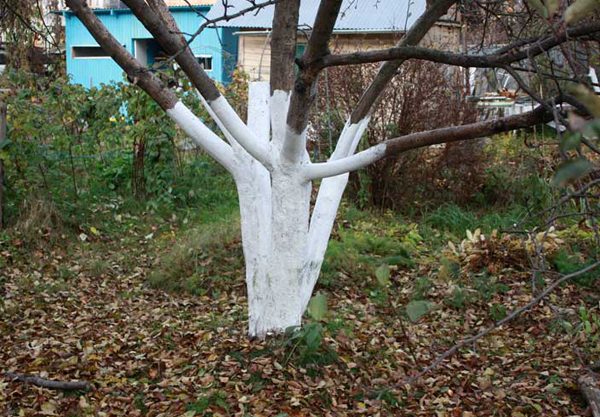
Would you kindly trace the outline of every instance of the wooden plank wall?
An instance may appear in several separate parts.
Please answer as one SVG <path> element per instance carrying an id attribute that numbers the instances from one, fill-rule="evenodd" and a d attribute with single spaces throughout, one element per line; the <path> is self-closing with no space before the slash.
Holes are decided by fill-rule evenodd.
<path id="1" fill-rule="evenodd" d="M 242 32 L 239 36 L 239 45 L 238 66 L 250 75 L 250 80 L 255 81 L 259 80 L 268 81 L 270 72 L 270 40 L 266 31 L 262 34 L 252 33 L 245 34 Z M 331 50 L 338 52 L 346 52 L 377 49 L 390 47 L 397 43 L 401 35 L 396 34 L 344 34 L 336 35 L 332 41 Z M 451 24 L 440 24 L 433 27 L 421 44 L 425 46 L 434 47 L 446 50 L 458 51 L 460 47 L 460 26 Z M 298 42 L 304 42 L 301 38 Z"/>

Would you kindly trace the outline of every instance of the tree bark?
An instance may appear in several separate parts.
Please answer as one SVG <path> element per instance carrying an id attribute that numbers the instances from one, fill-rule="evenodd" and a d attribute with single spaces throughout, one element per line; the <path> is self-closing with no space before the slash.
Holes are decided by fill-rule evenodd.
<path id="1" fill-rule="evenodd" d="M 81 390 L 88 390 L 91 388 L 91 384 L 85 381 L 58 381 L 25 374 L 18 374 L 10 372 L 5 373 L 5 377 L 13 381 L 16 381 L 34 385 L 44 388 L 56 390 L 74 391 Z"/>

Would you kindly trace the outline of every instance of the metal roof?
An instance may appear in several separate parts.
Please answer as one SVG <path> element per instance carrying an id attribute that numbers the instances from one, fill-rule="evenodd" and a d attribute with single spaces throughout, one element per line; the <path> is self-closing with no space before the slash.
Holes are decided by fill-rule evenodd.
<path id="1" fill-rule="evenodd" d="M 341 11 L 335 26 L 335 31 L 378 32 L 393 32 L 404 31 L 412 26 L 416 19 L 424 13 L 426 5 L 426 0 L 343 0 Z M 227 21 L 223 20 L 216 23 L 217 27 L 251 28 L 270 29 L 272 25 L 274 6 L 270 5 L 256 11 L 249 12 L 239 17 Z M 249 0 L 227 0 L 216 2 L 207 15 L 208 19 L 215 19 L 225 15 L 225 2 L 227 5 L 227 14 L 231 15 L 253 6 Z M 301 0 L 301 5 L 299 21 L 299 28 L 312 28 L 320 0 Z"/>

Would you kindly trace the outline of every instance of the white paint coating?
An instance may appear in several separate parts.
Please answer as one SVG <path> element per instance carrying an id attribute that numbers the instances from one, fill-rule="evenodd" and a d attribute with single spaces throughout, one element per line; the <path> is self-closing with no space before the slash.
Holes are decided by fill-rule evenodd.
<path id="1" fill-rule="evenodd" d="M 347 124 L 339 140 L 338 145 L 329 162 L 322 164 L 309 164 L 303 135 L 295 135 L 286 127 L 286 116 L 289 105 L 289 94 L 278 90 L 270 97 L 268 83 L 251 83 L 249 90 L 249 104 L 247 125 L 230 113 L 231 108 L 223 98 L 205 105 L 231 144 L 230 146 L 213 133 L 180 102 L 168 114 L 193 139 L 233 174 L 239 195 L 243 248 L 245 257 L 249 312 L 249 332 L 251 336 L 263 337 L 270 333 L 281 332 L 291 326 L 299 326 L 317 280 L 338 207 L 348 180 L 347 170 L 355 169 L 381 157 L 386 147 L 382 145 L 352 156 L 368 123 L 368 118 L 356 124 Z M 323 180 L 312 216 L 310 217 L 311 178 L 330 177 Z M 267 154 L 271 148 L 274 156 Z"/>
<path id="2" fill-rule="evenodd" d="M 249 154 L 241 148 L 235 152 L 240 174 L 235 178 L 239 196 L 242 231 L 242 238 L 246 269 L 246 280 L 248 296 L 249 322 L 248 332 L 252 336 L 263 336 L 266 331 L 264 321 L 265 314 L 264 307 L 268 300 L 266 296 L 269 292 L 267 278 L 271 251 L 271 180 L 269 171 Z M 270 127 L 269 97 L 270 91 L 268 83 L 250 83 L 249 90 L 248 126 L 263 143 L 268 143 Z"/>
<path id="3" fill-rule="evenodd" d="M 216 100 L 209 102 L 211 108 L 219 119 L 237 142 L 252 156 L 266 167 L 270 168 L 272 164 L 268 147 L 266 144 L 256 138 L 255 134 L 242 121 L 224 97 L 220 96 Z"/>
<path id="4" fill-rule="evenodd" d="M 271 96 L 270 111 L 272 138 L 271 143 L 275 154 L 280 154 L 283 144 L 283 138 L 285 137 L 286 121 L 286 117 L 289 106 L 290 95 L 288 92 L 281 90 L 275 90 Z"/>
<path id="5" fill-rule="evenodd" d="M 266 143 L 269 141 L 270 127 L 270 86 L 268 82 L 251 82 L 249 85 L 248 97 L 249 95 L 248 116 L 247 124 L 249 128 L 257 137 L 261 142 Z"/>
<path id="6" fill-rule="evenodd" d="M 231 147 L 224 142 L 213 132 L 207 127 L 179 100 L 172 109 L 167 110 L 168 116 L 189 135 L 192 140 L 204 149 L 210 155 L 214 158 L 232 174 L 235 168 L 233 154 Z"/>
<path id="7" fill-rule="evenodd" d="M 343 194 L 348 182 L 349 174 L 346 173 L 338 176 L 326 178 L 322 180 L 310 223 L 307 260 L 305 270 L 306 294 L 304 302 L 305 309 L 310 299 L 310 295 L 318 279 L 327 246 Z M 355 124 L 347 122 L 343 130 L 331 160 L 342 158 L 354 153 L 370 120 L 370 116 Z"/>
<path id="8" fill-rule="evenodd" d="M 308 165 L 305 169 L 305 177 L 309 180 L 331 177 L 354 171 L 369 165 L 384 157 L 386 150 L 386 145 L 382 143 L 359 153 L 345 158 L 330 161 L 323 163 L 316 163 Z"/>

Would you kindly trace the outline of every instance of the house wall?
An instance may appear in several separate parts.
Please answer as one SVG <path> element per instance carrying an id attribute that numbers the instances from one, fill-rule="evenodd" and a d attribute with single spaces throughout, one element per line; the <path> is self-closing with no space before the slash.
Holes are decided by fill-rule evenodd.
<path id="1" fill-rule="evenodd" d="M 87 87 L 98 86 L 103 83 L 117 82 L 123 80 L 123 70 L 110 57 L 77 58 L 73 57 L 73 48 L 79 46 L 99 46 L 78 18 L 68 11 L 66 16 L 66 49 L 67 71 L 71 77 L 73 82 L 81 84 Z M 237 60 L 237 40 L 233 35 L 233 28 L 220 28 L 218 29 L 206 29 L 192 42 L 191 47 L 195 55 L 206 55 L 212 57 L 212 70 L 206 72 L 215 80 L 224 83 L 228 82 Z M 150 34 L 128 9 L 121 9 L 117 10 L 99 10 L 95 12 L 113 35 L 130 53 L 134 54 L 136 40 L 153 39 Z M 203 21 L 196 13 L 188 8 L 171 9 L 176 21 L 183 32 L 193 33 Z M 154 56 L 153 51 L 148 51 L 148 58 Z M 202 12 L 207 12 L 209 7 L 201 7 Z"/>
<path id="2" fill-rule="evenodd" d="M 261 33 L 251 32 L 238 32 L 239 41 L 238 62 L 239 67 L 249 74 L 251 80 L 259 80 L 268 81 L 270 74 L 270 40 L 268 32 Z M 333 37 L 330 48 L 335 52 L 344 53 L 377 49 L 388 48 L 396 44 L 402 36 L 398 33 L 371 34 L 363 33 L 354 33 L 352 34 L 338 34 Z M 434 47 L 446 50 L 458 51 L 460 47 L 460 26 L 456 24 L 442 24 L 433 27 L 423 40 L 421 44 L 425 46 Z M 306 43 L 300 36 L 299 43 Z"/>

